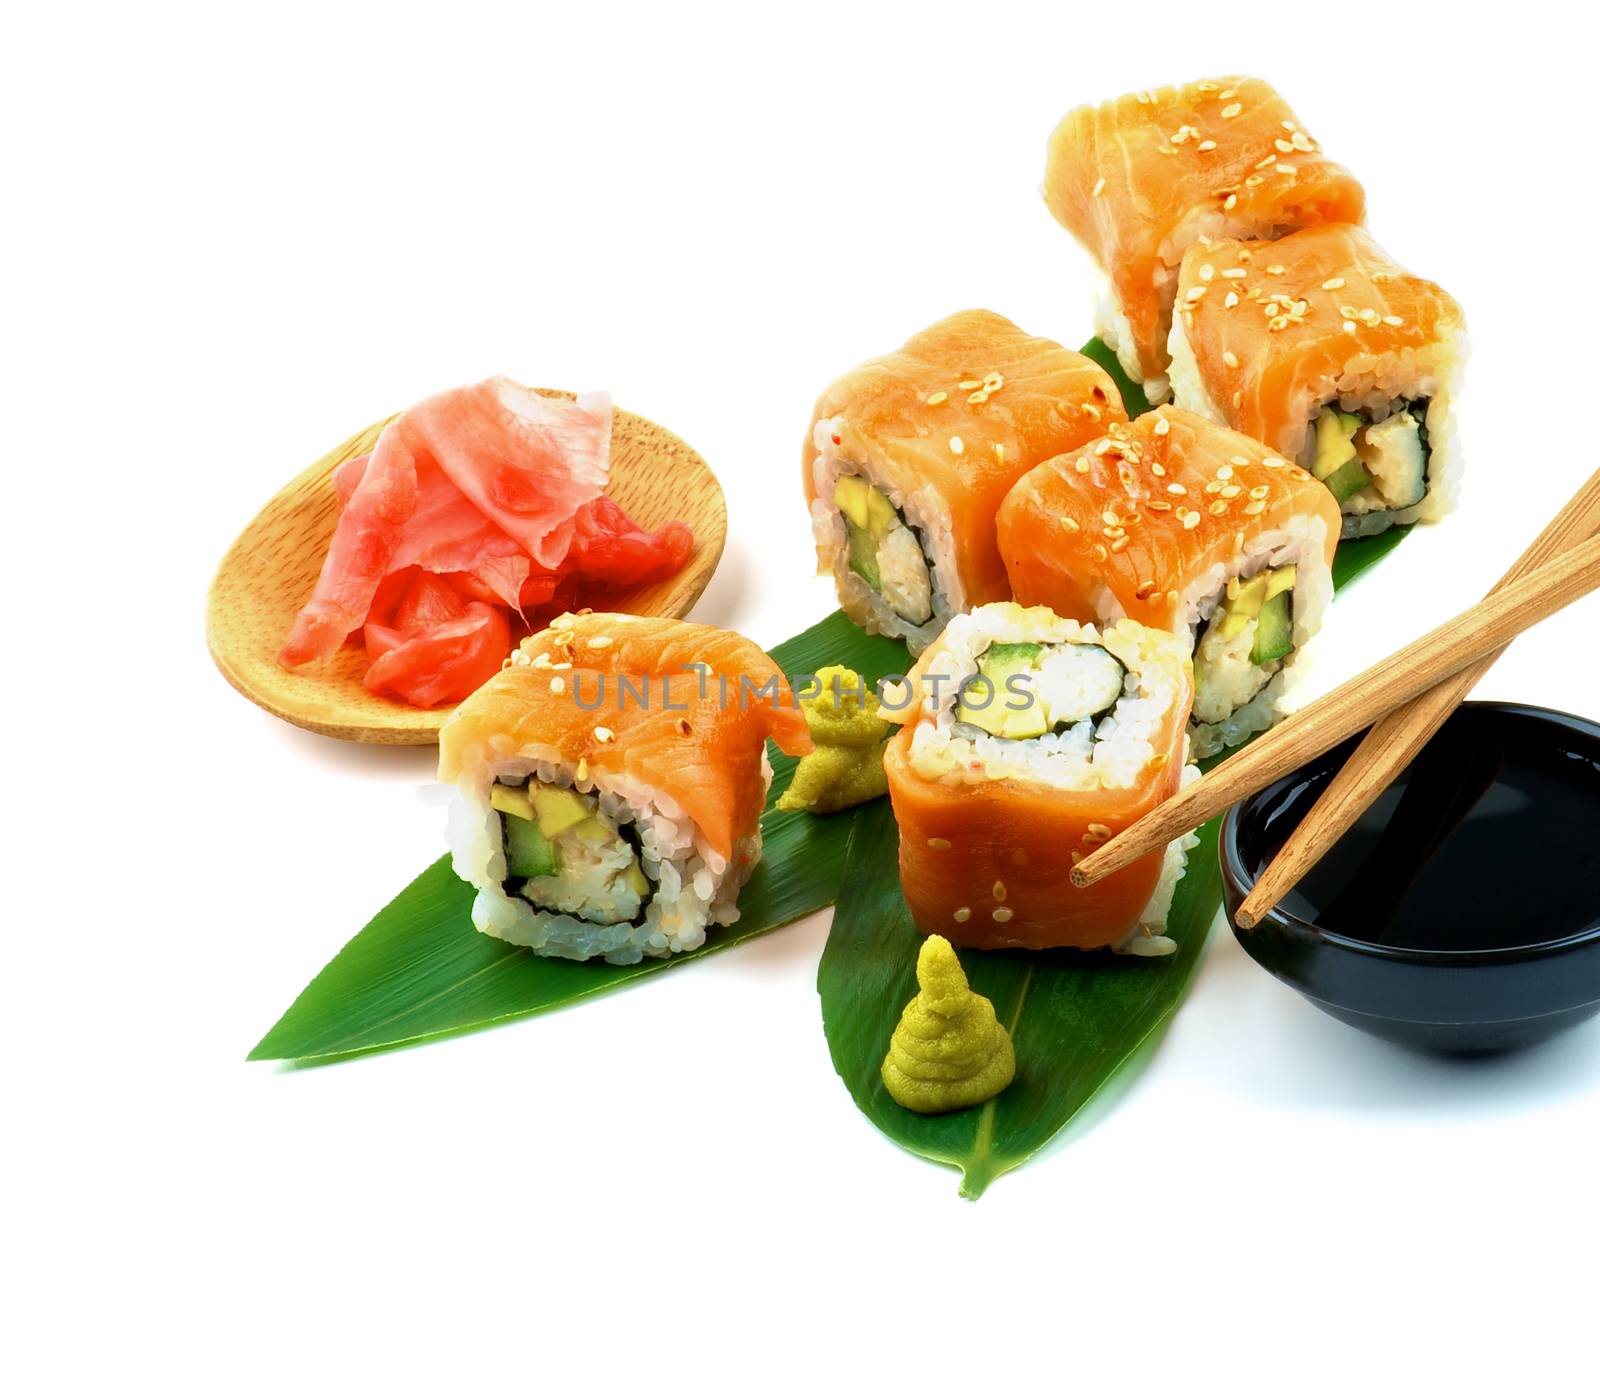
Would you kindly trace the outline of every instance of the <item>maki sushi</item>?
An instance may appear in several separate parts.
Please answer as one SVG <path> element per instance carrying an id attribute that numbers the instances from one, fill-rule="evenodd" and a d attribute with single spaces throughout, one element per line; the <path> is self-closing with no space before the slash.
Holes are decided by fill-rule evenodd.
<path id="1" fill-rule="evenodd" d="M 1461 474 L 1453 412 L 1467 348 L 1461 307 L 1440 286 L 1408 273 L 1359 228 L 1333 224 L 1302 231 L 1272 243 L 1207 240 L 1192 247 L 1182 263 L 1180 301 L 1169 339 L 1178 401 L 1276 449 L 1323 481 L 1340 505 L 1344 537 L 1368 536 L 1396 524 L 1437 519 L 1453 508 Z"/>
<path id="2" fill-rule="evenodd" d="M 1164 934 L 1168 909 L 1194 839 L 1187 836 L 1085 890 L 1072 885 L 1069 872 L 1081 859 L 1199 775 L 1186 761 L 1185 731 L 1193 688 L 1187 646 L 1180 637 L 1125 620 L 1102 631 L 1042 608 L 995 602 L 954 618 L 911 670 L 909 701 L 883 714 L 904 724 L 885 750 L 885 766 L 900 836 L 899 865 L 905 898 L 920 930 L 962 946 L 982 948 L 1109 947 L 1125 954 L 1162 955 L 1176 947 Z"/>
<path id="3" fill-rule="evenodd" d="M 778 667 L 756 646 L 733 632 L 671 620 L 610 614 L 568 615 L 525 640 L 500 672 L 457 708 L 440 731 L 440 780 L 457 786 L 450 822 L 454 870 L 477 889 L 472 919 L 480 931 L 545 955 L 626 964 L 696 949 L 711 927 L 737 921 L 739 891 L 761 854 L 759 819 L 772 775 L 765 748 L 770 735 L 787 754 L 806 754 L 812 745 L 804 717 Z"/>
<path id="4" fill-rule="evenodd" d="M 1115 386 L 1103 369 L 1086 357 L 1025 331 L 993 312 L 968 309 L 933 325 L 890 354 L 863 364 L 830 385 L 817 402 L 803 452 L 803 475 L 821 572 L 833 575 L 841 604 L 852 619 L 872 632 L 904 640 L 917 653 L 935 638 L 950 616 L 977 604 L 1010 596 L 993 529 L 996 511 L 1012 484 L 1037 463 L 1098 435 L 1126 416 Z"/>
<path id="5" fill-rule="evenodd" d="M 1153 403 L 1170 397 L 1167 343 L 1183 253 L 1204 235 L 1266 240 L 1322 223 L 1360 223 L 1364 217 L 1365 192 L 1351 173 L 1325 156 L 1281 95 L 1267 82 L 1251 77 L 1223 77 L 1139 92 L 1067 113 L 1050 137 L 1042 194 L 1051 212 L 1094 256 L 1106 279 L 1097 311 L 1097 332 Z"/>
<path id="6" fill-rule="evenodd" d="M 1333 592 L 1331 569 L 1340 529 L 1340 510 L 1327 488 L 1271 449 L 1192 413 L 1166 405 L 1112 431 L 1104 438 L 1039 466 L 1016 485 L 999 513 L 998 537 L 1016 596 L 1070 617 L 1109 624 L 1123 617 L 1182 636 L 1193 657 L 1195 684 L 1191 726 L 1196 756 L 1203 759 L 1274 724 L 1302 667 L 1301 651 L 1318 629 Z"/>

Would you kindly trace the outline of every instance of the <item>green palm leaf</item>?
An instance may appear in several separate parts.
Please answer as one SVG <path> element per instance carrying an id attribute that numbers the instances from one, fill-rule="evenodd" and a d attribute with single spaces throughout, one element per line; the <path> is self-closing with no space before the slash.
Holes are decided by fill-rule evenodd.
<path id="1" fill-rule="evenodd" d="M 323 969 L 250 1053 L 252 1059 L 324 1060 L 455 1033 L 576 1002 L 638 979 L 650 977 L 762 934 L 835 901 L 853 814 L 819 817 L 769 808 L 762 817 L 764 857 L 740 896 L 741 920 L 714 932 L 699 950 L 667 960 L 621 966 L 543 958 L 477 932 L 470 919 L 473 889 L 453 874 L 448 857 L 437 860 L 381 911 Z M 904 671 L 911 661 L 901 643 L 867 635 L 838 611 L 772 651 L 782 671 L 792 677 L 831 663 L 847 663 L 872 679 Z M 796 762 L 768 747 L 774 770 L 772 800 L 787 786 Z"/>
<path id="2" fill-rule="evenodd" d="M 971 987 L 989 998 L 1013 1037 L 1019 1073 L 1011 1086 L 987 1105 L 939 1116 L 920 1116 L 894 1103 L 881 1082 L 880 1067 L 901 1010 L 915 993 L 915 959 L 922 940 L 905 905 L 898 878 L 898 832 L 891 812 L 880 807 L 862 813 L 852 838 L 830 934 L 819 966 L 818 987 L 832 1061 L 861 1110 L 887 1137 L 921 1157 L 962 1170 L 962 1195 L 976 1199 L 994 1179 L 1027 1161 L 1124 1069 L 1143 1065 L 1139 1053 L 1160 1030 L 1185 995 L 1222 897 L 1216 845 L 1219 820 L 1205 825 L 1174 899 L 1168 927 L 1179 948 L 1173 956 L 1143 960 L 1066 950 L 1040 953 L 961 951 Z M 1390 553 L 1407 531 L 1398 526 L 1381 535 L 1340 545 L 1333 570 L 1335 588 L 1344 587 Z M 1094 340 L 1085 350 L 1115 379 L 1132 415 L 1149 408 L 1105 346 Z"/>

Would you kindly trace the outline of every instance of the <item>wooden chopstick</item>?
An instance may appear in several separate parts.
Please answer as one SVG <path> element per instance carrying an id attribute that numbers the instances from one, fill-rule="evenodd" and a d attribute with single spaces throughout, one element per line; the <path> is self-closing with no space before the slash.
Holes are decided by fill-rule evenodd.
<path id="1" fill-rule="evenodd" d="M 1289 892 L 1404 769 L 1499 657 L 1502 646 L 1375 722 L 1241 902 L 1234 919 L 1243 928 L 1252 927 Z M 1576 547 L 1600 531 L 1600 472 L 1598 468 L 1493 588 L 1498 592 L 1558 555 Z"/>
<path id="2" fill-rule="evenodd" d="M 1462 613 L 1300 711 L 1205 774 L 1199 782 L 1172 797 L 1082 860 L 1072 871 L 1072 883 L 1084 888 L 1164 845 L 1327 750 L 1600 585 L 1600 539 L 1589 539 Z"/>

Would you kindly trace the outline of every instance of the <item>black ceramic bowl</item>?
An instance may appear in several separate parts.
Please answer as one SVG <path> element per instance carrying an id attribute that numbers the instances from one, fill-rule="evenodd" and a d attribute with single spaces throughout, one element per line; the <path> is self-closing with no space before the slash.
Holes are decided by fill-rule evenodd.
<path id="1" fill-rule="evenodd" d="M 1248 931 L 1229 923 L 1250 958 L 1331 1015 L 1353 1026 L 1409 1047 L 1454 1054 L 1488 1053 L 1527 1046 L 1600 1012 L 1600 725 L 1568 714 L 1515 704 L 1472 702 L 1459 708 L 1403 775 L 1285 900 Z M 1219 835 L 1221 866 L 1229 915 L 1354 748 L 1351 741 L 1231 808 Z"/>

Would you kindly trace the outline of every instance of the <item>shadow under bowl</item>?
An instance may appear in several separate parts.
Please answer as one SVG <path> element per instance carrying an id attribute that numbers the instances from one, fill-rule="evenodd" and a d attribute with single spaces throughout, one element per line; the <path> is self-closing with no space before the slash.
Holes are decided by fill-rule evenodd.
<path id="1" fill-rule="evenodd" d="M 1227 814 L 1218 840 L 1226 903 L 1235 938 L 1254 961 L 1330 1015 L 1369 1033 L 1411 1048 L 1447 1054 L 1484 1054 L 1527 1047 L 1600 1012 L 1600 724 L 1560 712 L 1508 703 L 1473 702 L 1461 706 L 1406 770 L 1288 896 L 1253 928 L 1241 929 L 1231 920 L 1244 896 L 1354 749 L 1353 739 L 1236 805 Z"/>

